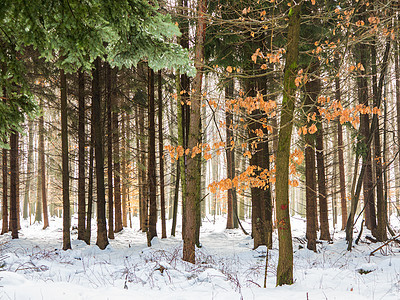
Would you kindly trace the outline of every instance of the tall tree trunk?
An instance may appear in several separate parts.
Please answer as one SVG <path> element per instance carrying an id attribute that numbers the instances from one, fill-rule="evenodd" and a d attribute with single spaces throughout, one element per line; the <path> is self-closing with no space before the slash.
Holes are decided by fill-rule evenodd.
<path id="1" fill-rule="evenodd" d="M 117 78 L 116 69 L 112 73 L 112 88 L 111 93 L 113 101 L 112 113 L 113 151 L 114 177 L 114 193 L 115 203 L 114 201 L 115 209 L 115 232 L 119 232 L 123 229 L 122 222 L 122 215 L 121 192 L 121 178 L 120 155 L 120 145 L 119 138 L 120 140 L 119 129 L 119 107 L 116 86 Z"/>
<path id="2" fill-rule="evenodd" d="M 174 192 L 173 209 L 173 216 L 171 232 L 171 236 L 175 236 L 176 226 L 177 221 L 178 203 L 179 190 L 180 176 L 180 172 L 181 168 L 179 162 L 179 160 L 176 165 L 176 173 L 175 188 Z"/>
<path id="3" fill-rule="evenodd" d="M 45 158 L 44 151 L 45 153 L 44 144 L 44 123 L 43 108 L 44 108 L 43 104 L 43 100 L 41 97 L 40 104 L 40 105 L 42 109 L 42 114 L 39 119 L 39 148 L 40 164 L 41 190 L 41 196 L 43 207 L 43 229 L 45 229 L 49 226 L 48 213 L 47 197 L 46 184 L 46 171 Z"/>
<path id="4" fill-rule="evenodd" d="M 102 129 L 103 127 L 101 113 L 100 66 L 100 58 L 96 58 L 92 75 L 92 126 L 94 126 L 94 142 L 95 150 L 96 172 L 97 196 L 97 241 L 96 243 L 100 249 L 105 249 L 108 244 L 106 224 L 106 219 L 104 175 L 104 163 L 103 140 L 103 134 Z"/>
<path id="5" fill-rule="evenodd" d="M 316 134 L 316 150 L 317 160 L 318 182 L 318 191 L 320 219 L 320 239 L 330 241 L 331 239 L 329 231 L 328 212 L 328 208 L 326 186 L 325 164 L 324 157 L 324 151 L 323 134 L 324 134 L 322 121 L 319 117 L 320 125 Z"/>
<path id="6" fill-rule="evenodd" d="M 340 118 L 337 123 L 338 147 L 339 172 L 339 180 L 340 190 L 341 204 L 342 226 L 341 230 L 344 230 L 346 226 L 347 214 L 346 188 L 345 172 L 344 165 L 344 156 L 343 133 L 342 126 Z M 335 97 L 337 102 L 341 102 L 341 95 L 340 78 L 336 76 L 335 79 Z M 337 71 L 339 68 L 339 59 L 335 57 L 335 65 Z"/>
<path id="7" fill-rule="evenodd" d="M 107 164 L 108 194 L 108 239 L 114 239 L 114 218 L 113 185 L 113 150 L 112 127 L 112 101 L 113 103 L 112 94 L 112 75 L 113 71 L 108 62 L 105 65 L 105 80 L 106 92 L 107 114 Z"/>
<path id="8" fill-rule="evenodd" d="M 126 167 L 127 163 L 127 156 L 128 152 L 127 149 L 126 128 L 127 117 L 126 113 L 123 113 L 122 120 L 122 167 L 121 165 L 122 173 L 122 223 L 123 227 L 127 227 L 127 200 L 126 202 L 127 196 L 127 181 L 128 177 Z"/>
<path id="9" fill-rule="evenodd" d="M 276 160 L 276 199 L 279 245 L 279 258 L 277 270 L 277 285 L 293 284 L 293 251 L 289 209 L 289 163 L 291 138 L 293 123 L 293 117 L 295 105 L 295 95 L 296 91 L 295 80 L 297 76 L 297 68 L 299 35 L 300 27 L 300 18 L 301 4 L 295 4 L 291 1 L 292 6 L 289 14 L 286 58 L 284 76 L 284 80 L 281 116 L 278 145 L 278 150 Z"/>
<path id="10" fill-rule="evenodd" d="M 32 172 L 33 158 L 33 120 L 30 119 L 28 122 L 28 132 L 29 136 L 28 141 L 28 153 L 27 168 L 27 172 L 25 182 L 25 191 L 23 207 L 23 217 L 25 220 L 28 218 L 30 201 L 30 193 Z"/>
<path id="11" fill-rule="evenodd" d="M 94 128 L 93 115 L 92 113 L 91 120 L 91 130 L 90 141 L 89 160 L 88 181 L 88 200 L 87 215 L 86 220 L 87 222 L 85 230 L 85 242 L 89 245 L 90 245 L 91 235 L 91 223 L 92 219 L 93 203 L 93 184 L 94 154 Z"/>
<path id="12" fill-rule="evenodd" d="M 160 205 L 161 211 L 162 233 L 162 238 L 167 238 L 166 229 L 166 222 L 165 209 L 166 211 L 165 202 L 164 179 L 164 157 L 163 152 L 164 148 L 163 141 L 163 115 L 162 82 L 162 76 L 161 69 L 158 73 L 158 120 L 159 142 L 159 151 L 160 185 Z"/>
<path id="13" fill-rule="evenodd" d="M 400 152 L 400 76 L 399 57 L 400 51 L 397 39 L 395 39 L 394 42 L 395 50 L 394 48 L 395 66 L 395 80 L 396 102 L 396 109 L 397 141 L 398 149 Z M 400 156 L 398 159 L 399 165 L 397 171 L 398 178 L 400 175 Z M 396 203 L 396 207 L 399 207 L 400 203 L 400 199 L 398 198 L 397 197 Z"/>
<path id="14" fill-rule="evenodd" d="M 233 115 L 227 108 L 225 114 L 226 126 L 226 147 L 227 173 L 227 177 L 232 181 L 235 176 L 235 154 L 233 145 L 230 144 L 234 141 L 233 130 L 234 126 L 233 121 Z M 227 223 L 226 228 L 229 229 L 238 228 L 237 211 L 237 198 L 236 189 L 233 187 L 227 191 L 228 200 L 227 219 Z M 227 103 L 234 98 L 234 83 L 233 78 L 229 77 L 227 84 L 225 88 L 225 98 Z"/>
<path id="15" fill-rule="evenodd" d="M 70 220 L 70 211 L 69 188 L 69 169 L 68 136 L 68 130 L 67 107 L 67 88 L 66 77 L 63 70 L 61 68 L 60 73 L 60 78 L 61 86 L 60 84 L 61 96 L 61 123 L 62 145 L 62 178 L 63 200 L 63 250 L 71 249 L 70 228 L 71 221 Z"/>
<path id="16" fill-rule="evenodd" d="M 17 164 L 18 156 L 18 139 L 19 133 L 14 131 L 10 136 L 10 226 L 12 239 L 18 239 L 18 219 L 17 215 L 18 213 L 17 204 L 18 206 L 17 199 L 18 190 L 17 185 L 17 178 L 18 168 Z"/>
<path id="17" fill-rule="evenodd" d="M 191 98 L 190 113 L 188 148 L 193 149 L 200 143 L 201 137 L 201 101 L 202 73 L 204 58 L 204 45 L 206 30 L 206 18 L 205 14 L 207 10 L 207 0 L 198 0 L 198 15 L 196 32 L 195 61 L 196 75 L 193 81 Z M 196 224 L 196 215 L 200 205 L 199 192 L 200 187 L 201 155 L 192 155 L 187 156 L 187 195 L 184 214 L 185 228 L 184 233 L 183 260 L 188 262 L 195 263 Z"/>
<path id="18" fill-rule="evenodd" d="M 147 177 L 146 170 L 146 136 L 144 132 L 145 124 L 144 111 L 144 107 L 139 107 L 139 117 L 140 139 L 140 153 L 139 176 L 139 186 L 141 187 L 140 208 L 140 214 L 141 228 L 142 232 L 147 232 L 148 221 L 148 209 L 147 205 L 148 199 L 148 192 L 147 186 L 148 188 L 147 180 L 146 175 Z"/>
<path id="19" fill-rule="evenodd" d="M 2 208 L 2 229 L 1 234 L 7 233 L 9 231 L 8 212 L 8 182 L 7 177 L 8 179 L 8 173 L 7 154 L 8 150 L 4 149 L 2 151 L 2 180 L 3 187 Z"/>
<path id="20" fill-rule="evenodd" d="M 157 213 L 156 190 L 156 168 L 155 145 L 155 107 L 154 84 L 154 71 L 149 68 L 148 71 L 148 123 L 149 121 L 148 134 L 149 139 L 148 148 L 149 157 L 148 160 L 148 169 L 147 180 L 149 192 L 149 205 L 148 230 L 148 245 L 151 246 L 151 240 L 157 236 L 156 226 L 157 222 Z"/>
<path id="21" fill-rule="evenodd" d="M 85 131 L 85 105 L 84 84 L 85 86 L 84 74 L 81 69 L 78 72 L 78 120 L 79 124 L 78 133 L 78 240 L 85 240 L 85 222 L 86 208 L 85 193 L 86 189 L 85 182 Z"/>
<path id="22" fill-rule="evenodd" d="M 374 157 L 373 161 L 375 165 L 376 179 L 377 212 L 377 223 L 376 238 L 382 242 L 387 240 L 387 234 L 386 230 L 387 224 L 387 204 L 384 197 L 383 180 L 383 172 L 381 147 L 379 127 L 379 118 L 377 118 L 376 128 L 373 133 L 374 135 L 374 147 L 373 145 L 374 153 Z M 372 76 L 373 98 L 373 102 L 375 107 L 379 107 L 378 98 L 377 67 L 376 62 L 377 62 L 376 51 L 376 38 L 375 36 L 373 42 L 371 46 L 371 57 L 372 65 L 371 63 Z"/>
<path id="23" fill-rule="evenodd" d="M 40 148 L 39 150 L 40 143 L 38 143 L 37 148 L 37 175 L 36 184 L 37 182 L 36 189 L 36 205 L 35 218 L 35 222 L 42 222 L 43 218 L 42 215 L 43 215 L 42 194 L 42 189 L 41 191 L 42 184 L 41 167 L 42 163 L 41 161 L 42 157 L 40 154 Z M 39 131 L 40 126 L 40 124 L 39 126 L 40 120 L 38 120 L 38 124 L 37 125 Z M 40 132 L 38 132 L 39 136 L 39 141 L 40 139 Z"/>

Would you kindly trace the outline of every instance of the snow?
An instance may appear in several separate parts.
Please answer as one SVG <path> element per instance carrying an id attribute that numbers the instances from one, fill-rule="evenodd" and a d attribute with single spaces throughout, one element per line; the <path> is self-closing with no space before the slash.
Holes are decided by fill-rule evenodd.
<path id="1" fill-rule="evenodd" d="M 366 230 L 359 244 L 350 252 L 346 251 L 345 232 L 335 230 L 333 243 L 323 242 L 319 244 L 317 253 L 305 249 L 305 221 L 296 215 L 291 220 L 294 243 L 294 284 L 290 286 L 275 287 L 278 258 L 277 238 L 274 234 L 274 247 L 269 252 L 267 288 L 263 288 L 267 249 L 263 247 L 253 250 L 253 243 L 250 237 L 243 234 L 240 229 L 225 230 L 226 219 L 219 217 L 214 225 L 205 218 L 201 231 L 202 248 L 196 250 L 197 264 L 192 265 L 181 260 L 182 253 L 181 226 L 177 227 L 177 236 L 153 240 L 152 247 L 148 248 L 145 234 L 137 230 L 139 221 L 134 218 L 134 229 L 126 228 L 115 236 L 108 247 L 102 251 L 95 244 L 96 228 L 92 228 L 92 245 L 78 241 L 76 231 L 72 235 L 72 250 L 62 251 L 62 219 L 51 219 L 49 228 L 42 230 L 42 224 L 29 225 L 23 221 L 19 240 L 12 240 L 8 233 L 0 237 L 0 271 L 0 299 L 155 299 L 159 300 L 168 299 L 310 299 L 400 299 L 400 249 L 398 244 L 392 242 L 370 257 L 370 253 L 382 243 L 371 243 L 363 237 L 370 232 Z M 397 232 L 400 227 L 397 217 L 392 217 L 391 222 Z M 249 222 L 243 222 L 248 231 L 251 227 Z M 73 217 L 73 225 L 78 221 Z"/>

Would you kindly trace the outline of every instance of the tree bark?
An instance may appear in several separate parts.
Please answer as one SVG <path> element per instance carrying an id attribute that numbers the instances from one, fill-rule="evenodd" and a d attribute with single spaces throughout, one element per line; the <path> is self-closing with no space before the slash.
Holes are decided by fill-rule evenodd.
<path id="1" fill-rule="evenodd" d="M 289 209 L 289 163 L 291 138 L 293 123 L 293 117 L 295 105 L 295 95 L 296 91 L 295 80 L 297 73 L 298 48 L 299 40 L 301 4 L 295 4 L 291 1 L 292 6 L 289 14 L 286 58 L 284 76 L 283 96 L 277 155 L 276 160 L 276 199 L 279 245 L 279 258 L 277 270 L 277 278 L 276 285 L 293 284 L 293 251 Z"/>
<path id="2" fill-rule="evenodd" d="M 149 191 L 149 195 L 148 228 L 148 246 L 151 246 L 151 240 L 157 236 L 156 226 L 157 222 L 157 213 L 156 190 L 156 168 L 155 145 L 155 107 L 154 84 L 154 71 L 149 68 L 148 71 L 148 123 L 149 121 L 148 134 L 149 140 L 148 147 L 149 159 L 148 157 L 147 182 Z"/>
<path id="3" fill-rule="evenodd" d="M 25 182 L 25 190 L 23 208 L 23 217 L 25 220 L 28 218 L 30 202 L 30 193 L 32 172 L 33 158 L 33 120 L 30 119 L 28 122 L 28 132 L 29 136 L 28 141 L 28 153 L 27 168 L 27 172 Z"/>
<path id="4" fill-rule="evenodd" d="M 162 238 L 167 238 L 166 229 L 166 220 L 165 209 L 166 211 L 165 202 L 164 179 L 164 157 L 163 152 L 164 148 L 163 141 L 163 115 L 162 82 L 162 76 L 161 69 L 158 73 L 158 115 L 159 147 L 159 151 L 160 185 L 160 205 L 161 211 L 162 233 Z"/>
<path id="5" fill-rule="evenodd" d="M 97 241 L 96 243 L 101 250 L 105 249 L 108 244 L 106 224 L 105 194 L 104 177 L 104 160 L 102 123 L 101 112 L 100 67 L 100 58 L 96 58 L 94 65 L 95 66 L 92 72 L 92 114 L 94 130 L 94 142 L 95 150 L 96 172 L 97 196 Z"/>
<path id="6" fill-rule="evenodd" d="M 121 192 L 121 177 L 120 154 L 120 148 L 119 121 L 119 112 L 118 97 L 116 87 L 117 77 L 116 70 L 113 70 L 112 75 L 112 88 L 111 93 L 113 105 L 112 106 L 112 128 L 113 148 L 114 182 L 114 193 L 115 203 L 114 201 L 115 209 L 115 227 L 114 232 L 119 232 L 123 229 L 122 222 L 122 215 Z"/>
<path id="7" fill-rule="evenodd" d="M 121 165 L 122 173 L 122 223 L 123 227 L 127 227 L 127 200 L 126 202 L 127 196 L 127 182 L 128 176 L 126 168 L 127 163 L 127 155 L 128 153 L 127 148 L 126 131 L 126 127 L 127 117 L 126 113 L 123 113 L 122 120 L 122 167 Z"/>
<path id="8" fill-rule="evenodd" d="M 198 15 L 196 32 L 195 61 L 196 75 L 193 81 L 191 98 L 188 142 L 188 148 L 192 150 L 200 144 L 201 138 L 201 101 L 202 73 L 204 58 L 204 45 L 206 30 L 206 18 L 205 14 L 207 10 L 207 0 L 198 0 Z M 194 155 L 192 154 L 187 157 L 187 196 L 185 205 L 184 216 L 185 228 L 184 233 L 183 260 L 191 263 L 195 263 L 196 224 L 196 219 L 197 211 L 200 207 L 199 191 L 201 182 L 200 181 L 201 170 L 200 165 L 201 159 L 201 155 Z"/>
<path id="9" fill-rule="evenodd" d="M 90 245 L 91 235 L 91 225 L 93 210 L 93 176 L 94 162 L 93 164 L 94 158 L 94 128 L 93 115 L 92 113 L 91 120 L 91 130 L 90 141 L 89 160 L 88 181 L 88 199 L 87 216 L 86 218 L 87 222 L 85 230 L 85 242 L 89 245 Z"/>
<path id="10" fill-rule="evenodd" d="M 44 119 L 43 112 L 44 114 L 43 107 L 44 109 L 43 100 L 41 97 L 40 101 L 40 105 L 42 110 L 42 114 L 39 119 L 39 155 L 40 167 L 41 187 L 41 196 L 43 207 L 42 206 L 43 214 L 43 229 L 45 229 L 49 226 L 48 213 L 47 197 L 46 184 L 46 172 L 45 157 L 44 152 L 45 154 L 44 143 Z"/>
<path id="11" fill-rule="evenodd" d="M 342 125 L 340 119 L 337 122 L 338 147 L 339 174 L 340 195 L 341 199 L 342 230 L 344 230 L 346 226 L 347 214 L 346 186 L 345 174 L 344 161 L 344 155 L 343 134 Z M 341 95 L 340 78 L 336 76 L 335 79 L 335 97 L 337 102 L 341 102 Z M 335 65 L 337 72 L 339 68 L 339 59 L 335 57 Z"/>
<path id="12" fill-rule="evenodd" d="M 63 200 L 63 250 L 71 249 L 70 228 L 71 221 L 70 220 L 70 211 L 69 188 L 69 169 L 68 136 L 68 130 L 67 107 L 67 88 L 66 77 L 63 70 L 61 68 L 60 73 L 60 78 L 61 84 L 60 88 L 61 92 L 61 116 L 62 150 L 62 178 Z"/>
<path id="13" fill-rule="evenodd" d="M 235 176 L 235 157 L 234 146 L 231 147 L 231 142 L 234 142 L 233 129 L 233 115 L 227 108 L 225 112 L 226 130 L 226 149 L 227 171 L 227 177 L 232 181 Z M 236 189 L 233 187 L 227 191 L 228 204 L 227 215 L 227 223 L 226 228 L 229 229 L 238 228 L 238 222 L 237 217 L 238 213 L 237 208 L 237 198 Z M 229 78 L 227 84 L 225 88 L 225 101 L 228 103 L 234 96 L 234 83 L 233 78 Z"/>
<path id="14" fill-rule="evenodd" d="M 85 86 L 84 74 L 81 69 L 78 72 L 78 121 L 79 125 L 78 130 L 78 240 L 85 240 L 85 217 L 86 213 L 85 192 L 85 141 L 85 105 L 84 84 Z"/>
<path id="15" fill-rule="evenodd" d="M 2 182 L 3 186 L 2 207 L 2 229 L 1 234 L 7 233 L 9 231 L 8 212 L 8 173 L 7 154 L 8 150 L 4 149 L 2 151 Z"/>
<path id="16" fill-rule="evenodd" d="M 113 178 L 113 150 L 112 127 L 112 90 L 112 73 L 113 71 L 108 62 L 105 65 L 105 80 L 106 92 L 107 114 L 107 164 L 108 194 L 108 239 L 114 239 L 114 219 Z"/>
<path id="17" fill-rule="evenodd" d="M 18 167 L 17 163 L 18 157 L 18 139 L 19 133 L 14 131 L 10 136 L 10 226 L 12 239 L 18 239 L 18 217 L 17 198 L 18 190 L 17 185 Z"/>

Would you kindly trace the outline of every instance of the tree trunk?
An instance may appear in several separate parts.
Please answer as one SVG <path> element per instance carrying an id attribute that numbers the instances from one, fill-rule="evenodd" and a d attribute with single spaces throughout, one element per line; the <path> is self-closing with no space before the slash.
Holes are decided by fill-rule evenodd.
<path id="1" fill-rule="evenodd" d="M 85 216 L 86 212 L 85 193 L 86 188 L 85 187 L 85 104 L 84 85 L 85 83 L 84 78 L 84 74 L 81 69 L 78 72 L 78 120 L 79 124 L 78 133 L 78 240 L 85 240 Z"/>
<path id="2" fill-rule="evenodd" d="M 234 126 L 233 121 L 233 115 L 227 108 L 225 112 L 226 128 L 226 149 L 227 171 L 227 177 L 232 181 L 235 176 L 235 155 L 233 144 L 231 148 L 231 143 L 234 142 L 233 130 Z M 226 228 L 229 229 L 238 228 L 237 211 L 237 200 L 236 189 L 233 187 L 227 191 L 228 204 L 227 215 L 227 223 Z M 227 102 L 234 98 L 234 83 L 233 78 L 228 78 L 227 86 L 225 88 L 225 101 Z"/>
<path id="3" fill-rule="evenodd" d="M 400 74 L 399 59 L 399 55 L 400 51 L 397 39 L 395 39 L 394 42 L 395 50 L 394 48 L 395 66 L 395 79 L 396 101 L 396 113 L 397 133 L 397 139 L 398 151 L 400 151 Z M 397 171 L 397 175 L 400 176 L 400 156 L 398 159 L 399 165 Z M 398 197 L 396 200 L 396 207 L 399 207 L 400 203 L 400 199 Z"/>
<path id="4" fill-rule="evenodd" d="M 2 180 L 3 187 L 2 208 L 2 229 L 1 234 L 7 233 L 9 231 L 8 212 L 8 182 L 7 177 L 8 179 L 8 173 L 7 154 L 8 150 L 4 149 L 2 151 Z"/>
<path id="5" fill-rule="evenodd" d="M 104 164 L 103 141 L 103 134 L 102 129 L 103 127 L 101 113 L 100 66 L 100 58 L 96 58 L 94 68 L 92 72 L 92 117 L 94 129 L 94 142 L 95 150 L 96 172 L 97 196 L 97 241 L 96 243 L 101 250 L 105 249 L 108 244 L 106 224 L 105 194 L 104 179 Z"/>
<path id="6" fill-rule="evenodd" d="M 148 134 L 149 140 L 148 147 L 149 159 L 148 157 L 147 181 L 149 192 L 149 204 L 148 231 L 148 246 L 151 246 L 151 240 L 157 236 L 156 226 L 157 222 L 157 213 L 156 190 L 156 185 L 157 181 L 156 176 L 156 168 L 155 145 L 155 108 L 154 85 L 154 71 L 149 68 L 148 71 L 148 123 L 149 121 Z"/>
<path id="7" fill-rule="evenodd" d="M 126 202 L 127 194 L 127 181 L 128 177 L 126 169 L 127 154 L 128 154 L 127 148 L 126 131 L 126 127 L 127 117 L 126 113 L 123 113 L 122 120 L 122 167 L 121 165 L 122 173 L 122 223 L 123 227 L 127 227 L 127 200 Z"/>
<path id="8" fill-rule="evenodd" d="M 26 221 L 30 212 L 29 213 L 30 198 L 31 178 L 32 174 L 33 154 L 33 120 L 30 119 L 28 122 L 28 132 L 29 136 L 28 141 L 28 153 L 27 168 L 27 172 L 25 182 L 25 191 L 23 207 L 23 217 Z"/>
<path id="9" fill-rule="evenodd" d="M 114 232 L 120 232 L 123 228 L 122 224 L 121 189 L 120 150 L 120 145 L 119 138 L 120 140 L 119 131 L 119 108 L 117 94 L 116 86 L 117 78 L 116 70 L 112 70 L 112 88 L 111 93 L 113 105 L 112 106 L 112 121 L 113 153 L 114 175 L 114 179 L 115 215 L 115 228 Z"/>
<path id="10" fill-rule="evenodd" d="M 17 178 L 18 168 L 17 164 L 18 156 L 18 138 L 19 134 L 15 131 L 10 134 L 10 226 L 12 239 L 18 239 L 18 219 L 17 215 L 18 213 L 17 204 L 18 206 L 17 199 L 18 190 L 17 185 Z"/>
<path id="11" fill-rule="evenodd" d="M 374 153 L 374 157 L 373 161 L 375 165 L 376 179 L 377 212 L 377 223 L 376 238 L 382 242 L 387 240 L 387 234 L 386 230 L 387 224 L 387 204 L 384 197 L 383 180 L 383 172 L 381 147 L 379 127 L 379 118 L 377 118 L 376 128 L 373 133 L 374 135 L 374 147 L 373 145 Z M 371 67 L 372 73 L 373 99 L 374 106 L 378 108 L 378 96 L 377 73 L 377 68 L 376 64 L 377 60 L 376 53 L 376 38 L 375 36 L 373 42 L 371 46 L 371 59 L 372 63 Z"/>
<path id="12" fill-rule="evenodd" d="M 39 146 L 40 146 L 40 142 L 39 142 L 36 149 L 37 149 L 37 176 L 36 183 L 37 181 L 36 190 L 36 205 L 35 218 L 35 222 L 42 222 L 43 218 L 42 217 L 43 213 L 42 196 L 42 189 L 41 191 L 42 183 L 41 169 L 42 161 L 41 163 L 42 155 L 41 157 Z M 41 136 L 40 129 L 40 118 L 37 125 L 38 127 L 39 141 L 40 139 L 40 134 Z"/>
<path id="13" fill-rule="evenodd" d="M 326 189 L 326 183 L 325 185 L 326 180 L 325 171 L 323 135 L 324 134 L 322 121 L 319 117 L 320 125 L 316 134 L 316 150 L 317 160 L 318 182 L 318 191 L 320 218 L 320 239 L 330 241 L 331 239 L 329 231 L 328 212 L 327 194 Z"/>
<path id="14" fill-rule="evenodd" d="M 139 113 L 140 147 L 140 153 L 139 176 L 139 185 L 141 188 L 141 196 L 139 200 L 140 204 L 140 216 L 141 228 L 142 232 L 147 232 L 148 222 L 147 224 L 148 216 L 147 200 L 148 198 L 147 188 L 146 168 L 146 137 L 144 131 L 145 126 L 144 109 L 143 107 L 139 107 Z"/>
<path id="15" fill-rule="evenodd" d="M 176 226 L 177 221 L 178 203 L 179 190 L 180 174 L 180 165 L 178 160 L 176 167 L 176 177 L 174 194 L 173 207 L 173 216 L 171 232 L 171 236 L 175 236 Z"/>
<path id="16" fill-rule="evenodd" d="M 61 84 L 60 88 L 61 92 L 61 116 L 62 150 L 62 178 L 63 200 L 63 250 L 71 249 L 70 228 L 71 221 L 70 220 L 70 211 L 69 188 L 69 170 L 68 163 L 69 165 L 68 140 L 68 130 L 67 107 L 67 88 L 66 77 L 63 70 L 61 68 L 60 73 L 60 78 Z"/>
<path id="17" fill-rule="evenodd" d="M 204 59 L 204 45 L 206 29 L 206 19 L 205 14 L 207 10 L 207 0 L 198 0 L 198 16 L 196 32 L 195 59 L 196 76 L 193 81 L 191 98 L 189 127 L 188 144 L 188 149 L 193 149 L 201 142 L 201 103 L 202 71 L 202 67 Z M 192 154 L 187 157 L 187 196 L 185 204 L 184 219 L 185 223 L 183 253 L 183 260 L 188 262 L 195 263 L 196 224 L 196 215 L 200 205 L 200 201 L 199 196 L 201 168 L 200 169 L 201 155 L 194 155 Z"/>
<path id="18" fill-rule="evenodd" d="M 167 238 L 166 229 L 166 220 L 165 211 L 166 209 L 165 204 L 164 181 L 164 157 L 163 152 L 164 148 L 163 141 L 163 115 L 162 82 L 162 76 L 161 69 L 158 73 L 158 120 L 159 142 L 159 150 L 160 184 L 160 201 L 161 211 L 162 233 L 162 238 Z"/>
<path id="19" fill-rule="evenodd" d="M 277 285 L 293 284 L 293 251 L 289 209 L 289 162 L 294 109 L 295 107 L 295 95 L 296 91 L 295 80 L 297 76 L 298 45 L 299 41 L 301 3 L 296 5 L 291 1 L 292 6 L 289 14 L 286 58 L 284 76 L 283 94 L 277 156 L 276 159 L 276 199 L 279 245 L 279 258 L 277 270 Z"/>
<path id="20" fill-rule="evenodd" d="M 342 225 L 342 230 L 344 230 L 346 226 L 347 214 L 346 186 L 345 174 L 344 163 L 344 156 L 343 133 L 342 126 L 340 118 L 337 123 L 338 147 L 339 172 L 339 179 L 340 189 L 341 203 Z M 336 76 L 335 79 L 335 95 L 336 101 L 341 102 L 341 97 L 340 78 Z M 338 58 L 335 58 L 335 66 L 337 71 L 339 68 L 339 62 Z"/>
<path id="21" fill-rule="evenodd" d="M 43 229 L 45 229 L 49 226 L 48 213 L 47 197 L 46 184 L 46 173 L 45 158 L 44 151 L 45 153 L 44 144 L 44 123 L 43 108 L 44 108 L 43 104 L 43 100 L 41 97 L 40 104 L 42 110 L 42 114 L 39 119 L 39 155 L 40 167 L 41 187 L 41 197 L 43 206 L 42 211 L 43 209 Z"/>
<path id="22" fill-rule="evenodd" d="M 107 165 L 108 193 L 108 239 L 114 239 L 114 214 L 113 191 L 113 150 L 112 127 L 112 90 L 112 75 L 113 71 L 107 62 L 105 65 L 105 80 L 106 92 L 107 114 Z"/>
<path id="23" fill-rule="evenodd" d="M 93 203 L 93 174 L 94 162 L 93 164 L 94 156 L 94 122 L 93 115 L 92 113 L 91 121 L 91 125 L 90 146 L 89 154 L 88 187 L 88 199 L 87 216 L 86 218 L 87 222 L 85 230 L 85 242 L 89 245 L 90 245 L 91 235 L 91 223 L 92 219 Z"/>

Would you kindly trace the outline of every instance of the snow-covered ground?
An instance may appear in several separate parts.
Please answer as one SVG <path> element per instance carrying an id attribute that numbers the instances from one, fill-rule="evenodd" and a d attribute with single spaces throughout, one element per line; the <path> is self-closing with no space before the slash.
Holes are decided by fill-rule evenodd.
<path id="1" fill-rule="evenodd" d="M 318 253 L 311 252 L 302 244 L 305 234 L 305 221 L 298 217 L 292 217 L 292 223 L 294 242 L 294 272 L 295 282 L 292 286 L 275 287 L 275 278 L 278 259 L 277 240 L 275 236 L 273 249 L 269 253 L 267 288 L 263 288 L 266 259 L 266 248 L 252 249 L 253 241 L 239 230 L 224 230 L 226 219 L 220 217 L 215 224 L 204 220 L 201 232 L 202 249 L 197 249 L 197 265 L 192 265 L 181 261 L 182 245 L 179 225 L 177 236 L 164 239 L 155 239 L 151 248 L 146 247 L 146 235 L 138 231 L 137 219 L 134 220 L 134 229 L 128 228 L 117 234 L 105 251 L 99 250 L 95 244 L 95 227 L 92 234 L 93 242 L 89 247 L 83 242 L 76 240 L 76 232 L 72 233 L 72 250 L 62 251 L 62 220 L 52 218 L 49 229 L 43 230 L 40 224 L 29 225 L 23 222 L 19 240 L 11 240 L 9 233 L 1 237 L 0 261 L 3 266 L 0 270 L 0 299 L 144 299 L 229 299 L 367 299 L 400 299 L 400 245 L 392 243 L 370 257 L 369 253 L 381 244 L 371 244 L 364 237 L 351 253 L 347 251 L 343 232 L 334 232 L 334 242 L 318 244 Z M 399 219 L 393 218 L 392 223 L 398 233 L 400 228 Z M 244 223 L 246 229 L 250 228 L 250 223 Z"/>

